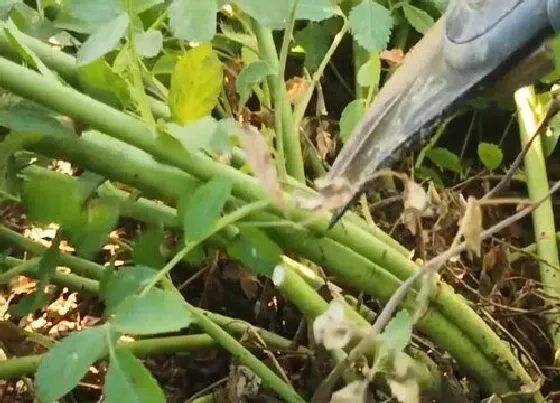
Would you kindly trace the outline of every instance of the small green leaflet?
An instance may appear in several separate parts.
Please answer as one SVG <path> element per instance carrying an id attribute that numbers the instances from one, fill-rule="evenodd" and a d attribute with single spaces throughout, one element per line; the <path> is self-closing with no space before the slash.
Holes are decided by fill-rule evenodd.
<path id="1" fill-rule="evenodd" d="M 503 159 L 503 155 L 502 151 L 499 146 L 489 143 L 480 143 L 478 146 L 478 155 L 481 161 L 487 169 L 491 171 L 497 168 L 501 165 Z"/>
<path id="2" fill-rule="evenodd" d="M 116 306 L 125 298 L 136 294 L 143 289 L 158 272 L 154 269 L 140 265 L 120 268 L 117 272 L 112 273 L 106 280 L 101 295 L 106 306 L 110 308 Z"/>
<path id="3" fill-rule="evenodd" d="M 427 13 L 423 10 L 408 3 L 403 3 L 403 11 L 406 19 L 414 29 L 418 32 L 422 34 L 426 33 L 429 28 L 434 24 L 434 19 Z"/>
<path id="4" fill-rule="evenodd" d="M 52 402 L 64 396 L 76 386 L 87 372 L 92 364 L 107 354 L 107 330 L 105 326 L 96 326 L 80 332 L 73 333 L 68 336 L 51 348 L 41 361 L 35 376 L 36 392 L 41 402 Z"/>
<path id="5" fill-rule="evenodd" d="M 165 402 L 165 396 L 158 384 L 151 374 L 133 354 L 127 350 L 117 347 L 111 358 L 108 371 L 106 375 L 104 390 L 105 397 L 104 402 L 109 403 L 152 403 Z"/>
<path id="6" fill-rule="evenodd" d="M 357 78 L 358 84 L 362 87 L 368 88 L 372 86 L 376 89 L 378 89 L 381 72 L 381 61 L 378 52 L 372 52 L 370 59 L 360 67 L 358 71 Z"/>
<path id="7" fill-rule="evenodd" d="M 156 288 L 152 288 L 146 295 L 132 295 L 128 296 L 115 306 L 111 308 L 107 312 L 108 320 L 114 330 L 118 332 L 136 335 L 146 335 L 175 332 L 179 331 L 192 323 L 192 317 L 185 307 L 182 298 L 174 293 Z"/>
<path id="8" fill-rule="evenodd" d="M 341 118 L 339 123 L 340 127 L 340 135 L 343 141 L 343 144 L 347 142 L 351 135 L 353 130 L 360 120 L 365 112 L 365 108 L 363 100 L 353 100 L 345 107 L 341 115 Z"/>
<path id="9" fill-rule="evenodd" d="M 81 90 L 92 97 L 114 107 L 119 109 L 127 104 L 130 100 L 130 93 L 127 82 L 117 74 L 113 70 L 104 59 L 99 59 L 91 63 L 81 66 L 77 70 L 77 77 Z"/>
<path id="10" fill-rule="evenodd" d="M 364 48 L 369 52 L 386 50 L 393 24 L 393 20 L 390 12 L 388 9 L 372 0 L 362 0 L 361 3 L 354 7 L 350 10 L 349 20 L 354 39 Z"/>
<path id="11" fill-rule="evenodd" d="M 439 147 L 435 147 L 430 149 L 426 153 L 426 157 L 430 159 L 435 165 L 442 169 L 445 169 L 456 173 L 461 175 L 463 168 L 461 161 L 457 155 L 451 152 L 445 148 Z"/>
<path id="12" fill-rule="evenodd" d="M 216 23 L 218 8 L 217 0 L 174 0 L 167 10 L 170 17 L 170 25 L 173 35 L 183 40 L 199 42 L 210 42 L 216 32 Z"/>
<path id="13" fill-rule="evenodd" d="M 184 235 L 187 242 L 192 242 L 199 241 L 206 237 L 213 229 L 220 216 L 224 206 L 230 195 L 232 187 L 232 183 L 230 179 L 225 177 L 216 177 L 204 184 L 198 187 L 192 195 L 186 195 L 181 204 L 179 213 L 182 218 Z"/>
<path id="14" fill-rule="evenodd" d="M 244 106 L 251 94 L 252 90 L 252 86 L 257 85 L 264 81 L 267 76 L 273 72 L 269 65 L 265 61 L 257 60 L 245 66 L 243 70 L 239 74 L 236 84 L 236 89 L 240 99 L 240 107 Z"/>
<path id="15" fill-rule="evenodd" d="M 310 22 L 304 28 L 296 33 L 294 38 L 296 43 L 304 49 L 305 53 L 305 58 L 304 65 L 309 71 L 314 72 L 319 66 L 325 55 L 330 47 L 331 43 L 330 39 L 331 37 L 328 27 L 322 24 Z"/>
<path id="16" fill-rule="evenodd" d="M 159 268 L 163 266 L 165 262 L 162 252 L 162 248 L 164 247 L 164 238 L 165 234 L 163 225 L 159 224 L 154 224 L 141 232 L 134 244 L 133 255 L 134 260 L 137 265 L 143 265 L 155 268 Z"/>
<path id="17" fill-rule="evenodd" d="M 239 234 L 228 247 L 228 255 L 239 260 L 256 273 L 265 275 L 271 277 L 274 269 L 281 260 L 282 250 L 276 243 L 269 239 L 265 233 L 255 228 L 243 228 Z"/>
<path id="18" fill-rule="evenodd" d="M 66 227 L 72 227 L 81 218 L 81 209 L 82 197 L 79 185 L 75 178 L 50 171 L 45 170 L 37 171 L 33 169 L 25 169 L 21 193 L 23 202 L 30 220 L 39 225 L 45 225 L 54 222 Z M 64 196 L 64 203 L 61 202 L 61 196 Z"/>
<path id="19" fill-rule="evenodd" d="M 149 58 L 155 57 L 163 48 L 163 36 L 161 32 L 156 30 L 150 30 L 145 32 L 139 33 L 135 35 L 135 48 L 138 54 L 144 57 Z"/>
<path id="20" fill-rule="evenodd" d="M 119 44 L 121 39 L 127 32 L 129 21 L 129 17 L 127 13 L 122 13 L 107 23 L 99 26 L 82 45 L 77 54 L 77 62 L 78 66 L 85 65 L 94 61 L 102 57 L 116 48 Z"/>
<path id="21" fill-rule="evenodd" d="M 412 335 L 413 323 L 410 315 L 406 310 L 402 310 L 395 315 L 387 325 L 381 336 L 385 344 L 389 345 L 393 349 L 400 352 L 404 350 L 410 341 Z"/>

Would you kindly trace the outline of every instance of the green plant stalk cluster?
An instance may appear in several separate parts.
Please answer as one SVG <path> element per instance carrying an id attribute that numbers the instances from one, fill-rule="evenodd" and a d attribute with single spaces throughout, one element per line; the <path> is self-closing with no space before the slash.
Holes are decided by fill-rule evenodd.
<path id="1" fill-rule="evenodd" d="M 39 75 L 6 60 L 0 60 L 0 85 L 20 95 L 45 105 L 64 114 L 78 119 L 101 131 L 105 132 L 150 154 L 165 163 L 204 180 L 216 175 L 227 175 L 234 181 L 234 195 L 245 201 L 253 201 L 267 197 L 254 178 L 249 177 L 229 167 L 218 164 L 205 157 L 179 149 L 167 149 L 158 144 L 156 137 L 147 126 L 135 119 L 60 84 L 46 81 Z M 453 322 L 456 329 L 444 337 L 437 327 L 431 327 L 425 319 L 419 328 L 435 340 L 440 339 L 443 347 L 450 351 L 465 368 L 469 368 L 479 380 L 493 390 L 508 391 L 530 382 L 529 376 L 507 347 L 475 313 L 448 287 L 442 284 L 439 292 L 431 297 L 434 308 L 441 312 L 442 322 L 449 327 Z M 367 260 L 374 262 L 398 282 L 407 277 L 417 269 L 413 262 L 403 257 L 402 253 L 385 244 L 348 219 L 343 225 L 339 225 L 325 235 L 331 240 L 339 243 Z M 466 338 L 485 359 L 489 366 L 495 369 L 493 376 L 487 376 L 489 371 L 479 371 L 472 354 L 459 346 L 457 341 Z M 324 214 L 309 224 L 310 229 L 319 235 L 327 228 L 328 215 Z M 310 214 L 288 205 L 288 217 L 297 222 L 310 218 Z M 388 285 L 380 294 L 386 294 L 395 291 Z M 90 169 L 97 171 L 80 160 L 72 160 Z M 283 213 L 278 209 L 271 209 L 277 218 Z M 362 289 L 367 288 L 364 284 L 359 284 Z M 118 166 L 124 166 L 122 159 Z M 109 167 L 104 167 L 105 175 Z M 112 171 L 120 170 L 113 166 Z M 285 239 L 282 246 L 287 247 Z"/>
<path id="2" fill-rule="evenodd" d="M 414 263 L 353 223 L 347 222 L 324 234 L 327 238 L 320 237 L 328 221 L 326 216 L 320 223 L 315 222 L 311 232 L 292 229 L 273 228 L 268 231 L 283 248 L 294 250 L 324 266 L 339 276 L 340 281 L 355 285 L 385 302 L 399 285 L 401 277 L 405 278 L 416 269 Z M 451 353 L 459 362 L 492 390 L 509 390 L 508 383 L 513 380 L 513 385 L 529 381 L 528 375 L 506 347 L 489 328 L 464 302 L 450 287 L 441 284 L 439 292 L 431 298 L 438 308 L 446 311 L 447 315 L 438 314 L 434 323 L 429 313 L 418 327 Z M 141 189 L 145 186 L 153 192 L 159 184 L 166 182 L 163 176 L 153 174 L 165 170 L 155 168 L 158 164 L 148 158 L 133 147 L 123 144 L 119 151 L 112 142 L 110 147 L 103 149 L 100 142 L 93 150 L 86 136 L 63 139 L 59 136 L 47 134 L 33 149 L 48 155 L 58 155 L 93 171 L 98 172 L 119 181 L 132 178 L 131 184 Z M 510 367 L 500 368 L 496 361 L 488 358 L 493 355 L 503 357 L 514 364 Z M 268 221 L 279 219 L 274 213 L 258 213 L 257 218 Z M 256 185 L 251 177 L 243 176 L 244 192 Z M 293 210 L 303 220 L 311 218 L 309 213 Z M 119 171 L 125 165 L 131 173 L 122 175 Z M 240 176 L 237 171 L 229 170 L 228 175 Z M 184 173 L 185 177 L 180 183 L 193 179 Z M 230 169 L 216 164 L 216 170 Z M 172 168 L 172 172 L 175 177 L 181 172 Z M 82 156 L 92 153 L 85 161 Z M 95 158 L 99 155 L 104 155 L 104 159 Z M 357 265 L 348 262 L 362 262 Z M 145 170 L 150 173 L 144 177 Z M 479 342 L 473 344 L 473 338 Z M 176 187 L 172 194 L 177 192 Z"/>
<path id="3" fill-rule="evenodd" d="M 554 211 L 550 198 L 532 212 L 534 231 L 539 261 L 540 278 L 545 292 L 552 298 L 560 298 L 560 279 L 556 269 L 559 265 L 558 246 L 555 234 Z M 536 137 L 533 141 L 525 157 L 524 162 L 529 198 L 533 202 L 543 199 L 549 193 L 549 189 L 545 158 L 540 137 Z M 518 123 L 520 130 L 521 148 L 525 148 L 540 124 L 536 109 L 537 103 L 534 87 L 530 86 L 519 89 L 515 94 L 515 100 L 518 114 Z M 556 363 L 560 362 L 560 316 L 556 313 L 547 316 L 549 327 L 549 333 L 552 338 L 555 354 Z M 543 116 L 546 111 L 540 111 Z"/>

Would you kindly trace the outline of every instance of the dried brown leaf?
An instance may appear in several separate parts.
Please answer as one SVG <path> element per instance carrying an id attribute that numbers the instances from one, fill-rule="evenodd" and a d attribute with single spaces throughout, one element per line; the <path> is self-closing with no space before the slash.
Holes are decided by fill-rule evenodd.
<path id="1" fill-rule="evenodd" d="M 471 195 L 468 200 L 463 218 L 460 226 L 460 230 L 467 244 L 468 249 L 473 252 L 475 256 L 480 257 L 481 249 L 481 234 L 483 229 L 482 226 L 482 210 L 479 201 Z"/>
<path id="2" fill-rule="evenodd" d="M 255 176 L 259 181 L 263 187 L 273 198 L 277 203 L 281 204 L 283 200 L 282 190 L 278 181 L 276 167 L 268 146 L 265 139 L 254 126 L 247 124 L 242 124 L 238 131 L 238 135 L 241 146 L 245 152 L 247 157 L 247 161 Z"/>
<path id="3" fill-rule="evenodd" d="M 307 91 L 310 85 L 309 81 L 303 78 L 299 77 L 295 77 L 286 81 L 287 96 L 290 103 L 295 104 L 302 98 Z"/>
<path id="4" fill-rule="evenodd" d="M 380 55 L 380 59 L 394 64 L 401 64 L 403 61 L 405 56 L 404 52 L 400 49 L 389 49 L 391 50 L 386 50 L 381 52 Z"/>

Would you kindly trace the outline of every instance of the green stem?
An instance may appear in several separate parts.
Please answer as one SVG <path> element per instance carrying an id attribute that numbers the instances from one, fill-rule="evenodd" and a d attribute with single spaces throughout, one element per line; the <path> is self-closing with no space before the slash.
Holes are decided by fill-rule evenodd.
<path id="1" fill-rule="evenodd" d="M 196 320 L 197 325 L 209 335 L 240 362 L 249 368 L 262 380 L 263 384 L 275 391 L 287 402 L 302 402 L 304 401 L 291 386 L 282 380 L 269 368 L 246 349 L 230 335 L 206 316 L 204 312 L 185 301 L 185 304 Z"/>
<path id="2" fill-rule="evenodd" d="M 256 180 L 228 166 L 219 164 L 200 154 L 190 153 L 179 147 L 164 147 L 146 125 L 134 118 L 79 93 L 72 89 L 44 79 L 38 74 L 6 60 L 0 59 L 0 86 L 72 117 L 80 119 L 95 128 L 139 148 L 164 163 L 176 167 L 206 181 L 217 174 L 232 178 L 234 195 L 245 201 L 265 200 L 269 197 Z M 431 296 L 432 307 L 446 317 L 449 325 L 453 324 L 458 332 L 477 346 L 492 362 L 492 366 L 501 370 L 515 388 L 520 382 L 529 383 L 531 378 L 508 348 L 479 316 L 449 287 L 442 283 L 438 293 Z M 287 216 L 296 222 L 306 221 L 309 229 L 315 232 L 315 237 L 324 237 L 346 247 L 347 253 L 357 253 L 384 268 L 382 270 L 401 280 L 405 279 L 417 270 L 417 266 L 400 252 L 348 220 L 326 232 L 330 214 L 311 214 L 295 208 L 294 204 L 287 200 L 285 208 Z M 442 341 L 442 346 L 455 355 L 466 352 L 454 339 L 442 339 L 438 328 L 426 326 L 428 336 Z M 271 207 L 276 216 L 266 217 L 266 221 L 275 220 L 284 214 L 282 209 Z M 493 388 L 494 377 L 482 375 L 483 383 Z M 469 365 L 469 357 L 464 355 L 464 364 Z M 308 238 L 304 243 L 305 247 L 310 247 Z M 124 165 L 124 159 L 118 164 L 119 168 Z M 503 379 L 498 386 L 503 389 Z M 287 238 L 293 238 L 292 233 Z"/>
<path id="3" fill-rule="evenodd" d="M 303 162 L 303 157 L 299 135 L 299 128 L 294 125 L 293 112 L 287 96 L 287 92 L 284 81 L 284 75 L 279 73 L 268 77 L 267 81 L 274 97 L 275 113 L 276 143 L 277 148 L 276 152 L 277 164 L 281 183 L 285 183 L 286 175 L 290 175 L 301 183 L 305 183 L 305 176 Z M 282 67 L 277 55 L 273 36 L 271 30 L 253 21 L 253 30 L 257 37 L 259 49 L 261 59 L 267 62 L 273 71 L 283 71 L 285 67 Z"/>
<path id="4" fill-rule="evenodd" d="M 555 268 L 559 266 L 558 246 L 556 241 L 554 219 L 554 212 L 550 198 L 533 211 L 532 216 L 539 260 L 540 275 L 544 290 L 548 295 L 560 297 L 560 280 Z M 524 160 L 528 191 L 530 200 L 534 202 L 540 200 L 548 194 L 549 190 L 545 160 L 540 137 L 536 137 L 530 147 Z M 520 130 L 521 148 L 525 148 L 529 140 L 537 129 L 539 124 L 539 119 L 536 114 L 536 95 L 533 87 L 524 87 L 515 92 L 515 98 L 518 115 L 518 122 Z M 560 362 L 560 319 L 557 313 L 546 316 L 549 326 L 549 330 L 555 350 L 555 360 Z"/>
<path id="5" fill-rule="evenodd" d="M 127 342 L 118 341 L 118 345 L 130 351 L 140 357 L 163 353 L 180 352 L 191 352 L 205 350 L 217 347 L 217 343 L 209 336 L 204 333 L 199 335 L 174 336 Z M 0 379 L 18 379 L 25 375 L 34 373 L 44 355 L 30 355 L 18 358 L 0 361 Z"/>
<path id="6" fill-rule="evenodd" d="M 247 216 L 257 211 L 264 209 L 269 205 L 269 201 L 258 201 L 253 203 L 245 205 L 221 218 L 217 222 L 214 227 L 205 238 L 199 240 L 194 242 L 188 242 L 186 246 L 179 251 L 151 280 L 144 288 L 140 295 L 144 295 L 169 273 L 173 268 L 177 264 L 193 249 L 208 238 Z"/>
<path id="7" fill-rule="evenodd" d="M 57 270 L 50 279 L 52 283 L 63 287 L 67 287 L 75 291 L 82 291 L 93 295 L 98 292 L 98 281 L 76 275 L 71 273 L 64 273 Z M 38 278 L 37 268 L 34 262 L 38 261 L 38 258 L 34 258 L 26 261 L 10 257 L 5 257 L 0 263 L 2 265 L 11 269 L 2 274 L 2 279 L 10 277 L 16 273 L 11 271 L 18 268 L 18 273 L 36 279 Z M 19 273 L 19 269 L 21 269 L 23 273 Z"/>

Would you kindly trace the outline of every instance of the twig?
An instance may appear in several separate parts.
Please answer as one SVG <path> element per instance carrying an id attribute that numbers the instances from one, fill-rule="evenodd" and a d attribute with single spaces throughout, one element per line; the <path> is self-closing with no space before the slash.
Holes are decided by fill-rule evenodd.
<path id="1" fill-rule="evenodd" d="M 427 273 L 432 270 L 436 271 L 450 258 L 467 249 L 467 242 L 462 242 L 451 248 L 429 261 L 418 269 L 418 271 L 404 281 L 401 285 L 391 297 L 385 307 L 380 314 L 371 329 L 348 355 L 345 359 L 339 362 L 324 381 L 320 385 L 313 398 L 314 403 L 320 401 L 319 399 L 330 395 L 332 389 L 342 374 L 349 364 L 355 361 L 366 352 L 390 319 L 399 306 L 406 297 L 409 291 L 413 288 L 416 281 Z M 481 233 L 481 240 L 488 238 L 511 225 L 513 223 L 528 215 L 560 188 L 560 181 L 557 181 L 553 186 L 545 197 L 536 203 L 525 208 Z"/>
<path id="2" fill-rule="evenodd" d="M 554 99 L 548 109 L 545 115 L 539 123 L 535 131 L 509 168 L 505 176 L 503 176 L 499 183 L 487 193 L 483 196 L 481 200 L 485 200 L 489 199 L 503 191 L 504 189 L 509 183 L 513 177 L 515 172 L 524 160 L 534 141 L 544 130 L 548 125 L 550 121 L 560 110 L 559 100 Z"/>

